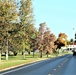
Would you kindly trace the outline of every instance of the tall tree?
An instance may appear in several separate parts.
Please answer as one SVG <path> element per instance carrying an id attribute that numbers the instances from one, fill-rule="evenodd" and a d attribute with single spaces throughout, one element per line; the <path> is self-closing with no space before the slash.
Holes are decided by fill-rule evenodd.
<path id="1" fill-rule="evenodd" d="M 44 51 L 49 52 L 47 53 L 53 54 L 55 46 L 54 47 L 54 43 L 56 39 L 56 38 L 54 34 L 49 31 L 51 30 L 47 28 L 46 32 L 44 34 Z"/>
<path id="2" fill-rule="evenodd" d="M 42 52 L 46 52 L 52 54 L 54 49 L 54 43 L 56 39 L 55 35 L 51 33 L 49 27 L 48 29 L 45 22 L 40 24 L 39 33 L 37 37 L 37 48 L 40 52 L 40 57 L 42 57 Z"/>
<path id="3" fill-rule="evenodd" d="M 8 32 L 11 27 L 11 25 L 15 20 L 16 18 L 17 20 L 17 14 L 15 1 L 13 0 L 0 0 L 0 20 L 1 34 L 0 35 L 3 35 L 2 39 L 3 38 L 5 38 L 1 40 L 4 40 L 5 44 L 6 48 L 5 46 L 6 52 L 6 60 L 8 60 L 8 42 L 9 38 L 8 40 L 9 36 Z"/>
<path id="4" fill-rule="evenodd" d="M 44 37 L 43 38 L 44 34 L 44 33 L 46 29 L 46 23 L 44 22 L 45 23 L 41 23 L 39 28 L 39 32 L 37 38 L 37 48 L 40 52 L 40 58 L 42 58 L 43 45 L 43 41 Z"/>
<path id="5" fill-rule="evenodd" d="M 19 12 L 20 14 L 19 15 L 20 19 L 21 29 L 20 33 L 22 37 L 22 41 L 23 51 L 23 60 L 25 57 L 25 49 L 28 50 L 30 49 L 30 34 L 32 37 L 32 34 L 30 33 L 34 32 L 35 29 L 33 27 L 35 26 L 33 26 L 34 24 L 33 13 L 32 4 L 32 0 L 21 0 L 20 3 L 20 8 Z M 32 29 L 32 27 L 34 29 L 33 31 Z"/>

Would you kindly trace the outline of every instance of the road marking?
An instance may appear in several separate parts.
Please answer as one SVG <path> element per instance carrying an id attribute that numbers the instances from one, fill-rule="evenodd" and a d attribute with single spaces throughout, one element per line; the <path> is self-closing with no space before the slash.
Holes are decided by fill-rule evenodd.
<path id="1" fill-rule="evenodd" d="M 56 66 L 56 71 L 55 68 L 51 75 L 56 75 L 57 71 L 62 67 L 63 67 L 63 66 L 69 59 L 68 57 L 66 60 L 65 58 L 61 64 L 60 62 L 60 64 L 57 68 Z"/>
<path id="2" fill-rule="evenodd" d="M 58 67 L 60 67 L 59 65 Z"/>
<path id="3" fill-rule="evenodd" d="M 56 71 L 56 69 L 53 70 Z"/>
<path id="4" fill-rule="evenodd" d="M 47 74 L 50 75 L 52 74 Z"/>

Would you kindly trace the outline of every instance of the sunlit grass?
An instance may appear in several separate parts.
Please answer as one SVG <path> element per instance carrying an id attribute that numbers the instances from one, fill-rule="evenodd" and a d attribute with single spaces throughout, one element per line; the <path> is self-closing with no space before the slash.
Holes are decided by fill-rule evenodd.
<path id="1" fill-rule="evenodd" d="M 43 53 L 43 57 L 41 58 L 39 57 L 39 53 L 36 53 L 34 57 L 33 56 L 32 54 L 28 55 L 28 54 L 25 55 L 25 59 L 23 59 L 21 54 L 19 54 L 16 56 L 9 56 L 9 60 L 5 60 L 5 56 L 2 56 L 2 59 L 0 63 L 0 70 L 13 67 L 24 64 L 26 64 L 38 61 L 47 59 L 47 55 Z M 50 55 L 49 53 L 48 58 L 54 58 L 58 56 L 61 56 L 67 54 L 71 54 L 71 52 L 65 52 L 63 53 Z"/>
<path id="2" fill-rule="evenodd" d="M 47 59 L 43 57 L 44 58 L 39 58 L 39 54 L 37 54 L 33 57 L 32 53 L 31 55 L 27 55 L 26 54 L 25 59 L 23 59 L 21 54 L 16 55 L 18 56 L 9 56 L 9 60 L 5 60 L 5 56 L 3 56 L 1 61 L 0 64 L 0 70 L 7 68 L 9 68 L 13 66 L 16 66 L 22 64 L 26 64 L 31 63 L 37 61 Z M 44 54 L 43 56 L 45 56 Z"/>

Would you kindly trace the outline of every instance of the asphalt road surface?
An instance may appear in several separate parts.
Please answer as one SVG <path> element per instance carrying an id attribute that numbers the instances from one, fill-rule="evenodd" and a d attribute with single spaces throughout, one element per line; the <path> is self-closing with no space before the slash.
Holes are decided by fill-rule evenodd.
<path id="1" fill-rule="evenodd" d="M 70 54 L 63 56 L 55 58 L 56 59 L 50 59 L 43 61 L 35 63 L 28 65 L 18 68 L 10 70 L 3 72 L 0 73 L 0 75 L 76 75 L 76 56 L 73 56 Z"/>

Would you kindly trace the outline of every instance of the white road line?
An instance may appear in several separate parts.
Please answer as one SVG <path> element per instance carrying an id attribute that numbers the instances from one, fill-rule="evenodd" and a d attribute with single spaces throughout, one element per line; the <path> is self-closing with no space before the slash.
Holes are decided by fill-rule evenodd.
<path id="1" fill-rule="evenodd" d="M 56 71 L 56 69 L 53 70 Z"/>

